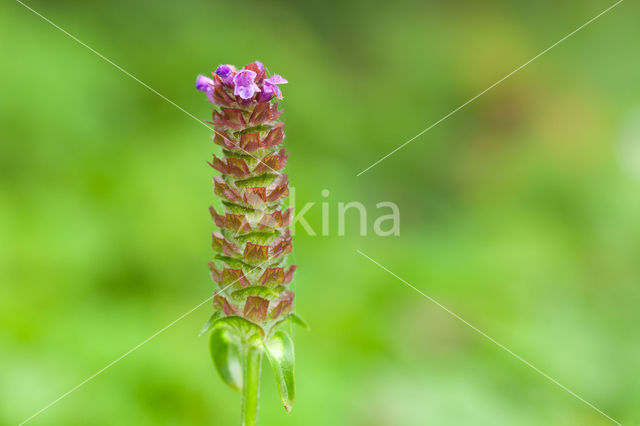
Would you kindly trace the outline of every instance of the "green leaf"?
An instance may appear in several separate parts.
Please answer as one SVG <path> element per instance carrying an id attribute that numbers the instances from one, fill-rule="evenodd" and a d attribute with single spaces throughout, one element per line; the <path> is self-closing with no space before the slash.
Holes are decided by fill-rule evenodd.
<path id="1" fill-rule="evenodd" d="M 247 214 L 251 213 L 255 211 L 255 209 L 249 207 L 234 203 L 224 200 L 222 200 L 223 205 L 225 205 L 230 213 L 239 214 Z"/>
<path id="2" fill-rule="evenodd" d="M 235 332 L 237 336 L 241 338 L 246 343 L 252 336 L 257 335 L 263 337 L 264 333 L 261 327 L 256 324 L 238 316 L 227 316 L 217 320 L 213 323 L 213 327 L 225 327 L 229 328 Z"/>
<path id="3" fill-rule="evenodd" d="M 260 231 L 258 232 L 252 232 L 240 235 L 236 235 L 234 236 L 235 240 L 242 243 L 246 242 L 250 242 L 254 244 L 260 244 L 262 245 L 269 244 L 279 237 L 280 237 L 280 233 L 275 231 L 267 232 Z M 234 231 L 236 234 L 238 233 Z"/>
<path id="4" fill-rule="evenodd" d="M 262 132 L 263 131 L 269 130 L 273 127 L 266 125 L 262 124 L 260 125 L 254 126 L 240 131 L 234 132 L 234 135 L 238 135 L 248 133 Z"/>
<path id="5" fill-rule="evenodd" d="M 308 323 L 301 317 L 297 314 L 295 313 L 291 313 L 290 316 L 293 322 L 301 326 L 306 330 L 309 331 L 310 327 Z"/>
<path id="6" fill-rule="evenodd" d="M 310 330 L 310 326 L 305 320 L 295 313 L 291 313 L 285 317 L 274 325 L 274 327 L 285 327 L 289 325 L 289 322 L 291 322 L 301 326 L 308 331 Z"/>
<path id="7" fill-rule="evenodd" d="M 222 312 L 220 311 L 215 311 L 207 321 L 202 328 L 199 333 L 198 336 L 200 336 L 211 330 L 212 327 L 214 322 L 222 316 Z"/>
<path id="8" fill-rule="evenodd" d="M 219 374 L 225 383 L 233 389 L 240 391 L 242 388 L 242 365 L 241 352 L 238 340 L 234 339 L 233 332 L 230 328 L 222 326 L 218 327 L 214 326 L 210 338 L 210 351 L 213 362 Z"/>
<path id="9" fill-rule="evenodd" d="M 244 272 L 246 270 L 244 269 L 248 269 L 252 266 L 245 263 L 240 260 L 228 256 L 220 255 L 216 255 L 215 258 L 217 260 L 226 263 L 228 267 L 235 269 L 243 269 Z"/>
<path id="10" fill-rule="evenodd" d="M 246 154 L 242 152 L 237 152 L 233 151 L 223 148 L 222 150 L 223 154 L 227 157 L 234 158 L 240 158 L 244 160 L 249 164 L 251 164 L 257 160 L 251 155 Z"/>
<path id="11" fill-rule="evenodd" d="M 261 286 L 253 286 L 238 290 L 231 293 L 231 297 L 236 301 L 240 301 L 244 300 L 247 296 L 255 296 L 267 299 L 279 296 L 279 292 L 267 287 Z"/>
<path id="12" fill-rule="evenodd" d="M 286 411 L 290 413 L 295 397 L 294 366 L 294 345 L 292 340 L 286 332 L 282 331 L 277 331 L 265 344 L 265 350 L 275 376 L 277 388 Z"/>
<path id="13" fill-rule="evenodd" d="M 278 175 L 271 173 L 264 173 L 258 176 L 254 176 L 244 179 L 240 179 L 235 181 L 235 185 L 240 188 L 255 187 L 266 187 L 270 185 L 278 176 Z"/>

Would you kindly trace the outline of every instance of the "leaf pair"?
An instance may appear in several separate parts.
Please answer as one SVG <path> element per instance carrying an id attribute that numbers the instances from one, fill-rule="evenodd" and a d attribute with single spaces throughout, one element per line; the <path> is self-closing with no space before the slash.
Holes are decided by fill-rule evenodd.
<path id="1" fill-rule="evenodd" d="M 275 332 L 270 338 L 265 339 L 261 328 L 255 324 L 243 318 L 235 316 L 215 318 L 215 313 L 205 326 L 201 333 L 211 330 L 210 341 L 210 351 L 213 362 L 219 374 L 226 384 L 233 389 L 241 391 L 243 386 L 243 365 L 247 362 L 246 357 L 249 348 L 261 350 L 265 352 L 273 370 L 278 391 L 285 409 L 290 413 L 295 396 L 294 365 L 294 344 L 289 334 L 281 330 Z"/>

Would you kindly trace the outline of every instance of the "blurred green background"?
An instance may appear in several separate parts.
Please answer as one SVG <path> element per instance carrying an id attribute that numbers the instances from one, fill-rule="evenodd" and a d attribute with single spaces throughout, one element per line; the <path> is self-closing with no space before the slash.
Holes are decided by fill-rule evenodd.
<path id="1" fill-rule="evenodd" d="M 210 119 L 210 107 L 194 88 L 196 74 L 212 72 L 219 63 L 243 64 L 258 59 L 290 81 L 284 88 L 289 175 L 299 204 L 316 202 L 306 218 L 319 232 L 323 200 L 331 210 L 331 235 L 311 237 L 298 229 L 295 244 L 297 310 L 313 328 L 296 332 L 298 396 L 293 412 L 287 416 L 279 403 L 270 369 L 265 364 L 260 417 L 262 425 L 404 426 L 429 425 L 605 425 L 613 423 L 355 252 L 358 248 L 623 424 L 640 424 L 640 83 L 640 5 L 628 0 L 362 176 L 357 173 L 605 9 L 614 1 L 368 2 L 364 1 L 86 2 L 32 0 L 28 4 L 199 118 Z M 205 265 L 210 257 L 211 170 L 205 162 L 216 148 L 207 129 L 14 1 L 0 3 L 0 425 L 19 423 L 208 297 L 214 288 Z M 196 335 L 212 309 L 205 305 L 28 423 L 35 425 L 233 425 L 238 423 L 240 396 L 221 383 L 208 358 L 207 339 Z M 369 207 L 369 232 L 381 201 L 393 201 L 402 209 L 400 237 L 359 236 L 356 214 L 349 216 L 347 236 L 338 237 L 335 216 L 338 202 L 359 201 Z"/>

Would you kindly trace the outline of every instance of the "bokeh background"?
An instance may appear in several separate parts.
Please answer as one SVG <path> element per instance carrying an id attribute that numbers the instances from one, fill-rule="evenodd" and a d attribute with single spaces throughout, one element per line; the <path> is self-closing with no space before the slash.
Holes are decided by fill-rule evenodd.
<path id="1" fill-rule="evenodd" d="M 640 6 L 628 0 L 362 176 L 357 173 L 608 7 L 613 1 L 332 1 L 137 1 L 84 2 L 31 0 L 28 4 L 199 118 L 210 119 L 210 107 L 194 88 L 196 74 L 212 72 L 219 63 L 243 64 L 258 59 L 291 82 L 284 87 L 289 176 L 296 189 L 296 203 L 316 202 L 306 218 L 319 233 L 322 201 L 330 210 L 330 236 L 310 236 L 298 229 L 295 240 L 297 310 L 311 325 L 312 331 L 296 330 L 298 399 L 288 416 L 279 403 L 270 369 L 264 364 L 260 420 L 263 425 L 405 426 L 432 425 L 605 425 L 613 423 L 355 252 L 358 248 L 623 424 L 640 424 L 640 83 Z M 17 424 L 208 297 L 213 289 L 206 266 L 210 256 L 211 169 L 204 163 L 217 148 L 210 140 L 210 131 L 17 3 L 6 0 L 0 6 L 0 425 Z M 219 380 L 209 360 L 206 337 L 196 337 L 212 308 L 203 306 L 31 421 L 32 425 L 237 425 L 240 397 Z M 355 211 L 349 216 L 346 236 L 337 236 L 337 202 L 360 201 L 369 208 L 368 228 L 371 233 L 378 201 L 393 201 L 401 208 L 401 236 L 360 236 Z"/>

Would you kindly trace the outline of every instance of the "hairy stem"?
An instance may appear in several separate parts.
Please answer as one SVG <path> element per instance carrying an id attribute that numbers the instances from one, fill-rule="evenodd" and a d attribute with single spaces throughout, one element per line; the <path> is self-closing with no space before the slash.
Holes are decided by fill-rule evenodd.
<path id="1" fill-rule="evenodd" d="M 243 359 L 243 377 L 242 400 L 242 426 L 255 426 L 257 422 L 258 403 L 260 379 L 262 352 L 260 348 L 248 343 L 245 348 Z"/>

